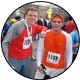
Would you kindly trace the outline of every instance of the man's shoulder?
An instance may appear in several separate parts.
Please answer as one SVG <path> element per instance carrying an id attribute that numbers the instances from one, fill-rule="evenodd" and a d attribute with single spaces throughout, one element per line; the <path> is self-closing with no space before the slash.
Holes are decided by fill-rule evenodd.
<path id="1" fill-rule="evenodd" d="M 70 37 L 72 36 L 68 33 L 62 30 L 62 32 L 66 37 Z"/>
<path id="2" fill-rule="evenodd" d="M 25 23 L 24 25 L 24 21 L 18 21 L 13 24 L 12 25 L 13 28 L 18 28 L 19 30 L 20 27 L 24 27 Z"/>
<path id="3" fill-rule="evenodd" d="M 25 28 L 24 24 L 25 26 L 24 21 L 18 21 L 13 24 L 12 25 L 9 30 L 13 30 L 18 33 L 19 31 L 19 33 Z"/>
<path id="4" fill-rule="evenodd" d="M 18 21 L 13 24 L 15 25 L 20 25 L 24 24 L 24 20 L 20 21 Z"/>
<path id="5" fill-rule="evenodd" d="M 51 29 L 50 29 L 45 32 L 47 33 L 51 32 Z"/>
<path id="6" fill-rule="evenodd" d="M 62 30 L 62 33 L 67 35 L 71 35 L 65 31 Z"/>

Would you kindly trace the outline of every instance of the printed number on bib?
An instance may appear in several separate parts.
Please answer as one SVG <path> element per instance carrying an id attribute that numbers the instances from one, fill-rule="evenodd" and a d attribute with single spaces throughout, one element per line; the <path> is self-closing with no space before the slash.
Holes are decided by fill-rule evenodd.
<path id="1" fill-rule="evenodd" d="M 52 63 L 53 64 L 58 64 L 60 60 L 60 54 L 55 53 L 51 52 L 48 52 L 47 61 L 48 62 Z"/>
<path id="2" fill-rule="evenodd" d="M 32 43 L 32 36 L 27 36 L 29 37 L 25 37 L 23 43 L 23 49 L 28 49 Z"/>

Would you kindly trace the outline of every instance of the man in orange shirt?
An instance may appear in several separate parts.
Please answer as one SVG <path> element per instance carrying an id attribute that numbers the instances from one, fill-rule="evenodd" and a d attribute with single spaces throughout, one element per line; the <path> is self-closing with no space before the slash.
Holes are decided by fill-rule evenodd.
<path id="1" fill-rule="evenodd" d="M 52 29 L 47 31 L 46 33 L 46 37 L 44 38 L 40 38 L 38 47 L 37 56 L 37 71 L 35 75 L 35 79 L 44 79 L 45 74 L 44 74 L 45 72 L 48 76 L 49 75 L 50 78 L 54 77 L 60 74 L 61 73 L 71 65 L 72 61 L 72 41 L 71 36 L 67 33 L 61 30 L 62 25 L 63 27 L 64 21 L 64 20 L 62 16 L 60 15 L 56 15 L 54 16 L 53 16 L 51 20 L 52 28 Z M 40 65 L 43 64 L 45 68 L 45 69 L 44 71 L 43 67 Z"/>

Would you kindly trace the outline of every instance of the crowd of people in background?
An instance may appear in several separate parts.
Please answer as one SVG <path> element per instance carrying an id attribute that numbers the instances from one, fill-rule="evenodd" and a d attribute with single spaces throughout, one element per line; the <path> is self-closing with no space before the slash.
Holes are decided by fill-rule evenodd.
<path id="1" fill-rule="evenodd" d="M 7 32 L 13 23 L 17 22 L 18 21 L 22 20 L 22 17 L 19 15 L 14 16 L 16 17 L 11 18 L 7 21 L 5 23 L 3 27 L 2 34 L 2 42 Z"/>

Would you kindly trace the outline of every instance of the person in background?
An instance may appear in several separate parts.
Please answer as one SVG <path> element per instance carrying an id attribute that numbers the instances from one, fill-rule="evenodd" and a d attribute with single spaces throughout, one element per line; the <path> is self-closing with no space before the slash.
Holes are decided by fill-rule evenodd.
<path id="1" fill-rule="evenodd" d="M 39 25 L 42 25 L 43 27 L 43 23 L 41 19 L 39 17 L 36 23 Z"/>
<path id="2" fill-rule="evenodd" d="M 17 22 L 17 20 L 13 18 L 11 18 L 10 21 L 10 27 L 13 23 Z"/>
<path id="3" fill-rule="evenodd" d="M 19 15 L 16 15 L 15 18 L 17 21 L 21 21 L 22 19 L 23 18 Z"/>
<path id="4" fill-rule="evenodd" d="M 48 26 L 47 23 L 46 18 L 43 18 L 43 25 L 47 27 Z"/>
<path id="5" fill-rule="evenodd" d="M 78 52 L 79 42 L 79 37 L 78 33 L 77 28 L 74 21 L 72 20 L 70 21 L 66 24 L 66 32 L 70 34 L 72 38 L 72 42 L 73 46 L 72 45 L 73 49 L 73 63 L 76 57 Z"/>
<path id="6" fill-rule="evenodd" d="M 5 56 L 9 63 L 12 67 L 14 69 L 20 74 L 26 77 L 29 77 L 30 79 L 30 58 L 32 54 L 32 40 L 35 34 L 40 33 L 41 38 L 42 37 L 45 37 L 46 33 L 45 33 L 47 29 L 45 26 L 42 26 L 35 24 L 37 17 L 37 9 L 33 7 L 31 7 L 27 9 L 25 15 L 25 20 L 19 21 L 15 22 L 17 23 L 12 24 L 12 25 L 9 29 L 2 43 L 2 46 L 3 52 Z"/>
<path id="7" fill-rule="evenodd" d="M 11 18 L 9 22 L 8 20 L 4 25 L 2 32 L 2 42 L 7 32 L 11 25 L 17 21 L 18 20 L 16 20 L 13 18 Z"/>
<path id="8" fill-rule="evenodd" d="M 70 22 L 73 22 L 73 19 L 70 15 L 68 21 L 65 26 L 65 31 L 68 33 L 70 33 L 72 30 L 74 28 L 69 26 L 74 26 L 73 23 Z"/>
<path id="9" fill-rule="evenodd" d="M 49 21 L 48 24 L 47 28 L 48 26 L 48 30 L 51 29 L 52 29 L 51 21 Z"/>
<path id="10" fill-rule="evenodd" d="M 51 20 L 52 29 L 48 30 L 46 33 L 46 37 L 42 38 L 40 38 L 38 46 L 37 57 L 37 71 L 35 75 L 35 79 L 37 80 L 39 79 L 43 80 L 44 78 L 46 79 L 48 79 L 56 76 L 60 74 L 61 73 L 71 65 L 72 61 L 72 39 L 70 34 L 66 33 L 66 32 L 61 30 L 61 26 L 62 27 L 64 23 L 64 19 L 61 15 L 57 14 L 53 16 Z M 46 78 L 45 77 L 45 73 L 46 73 L 48 77 Z M 45 69 L 42 68 L 44 67 Z"/>
<path id="11" fill-rule="evenodd" d="M 4 25 L 3 27 L 2 34 L 2 42 L 10 26 L 10 24 L 8 20 Z"/>

